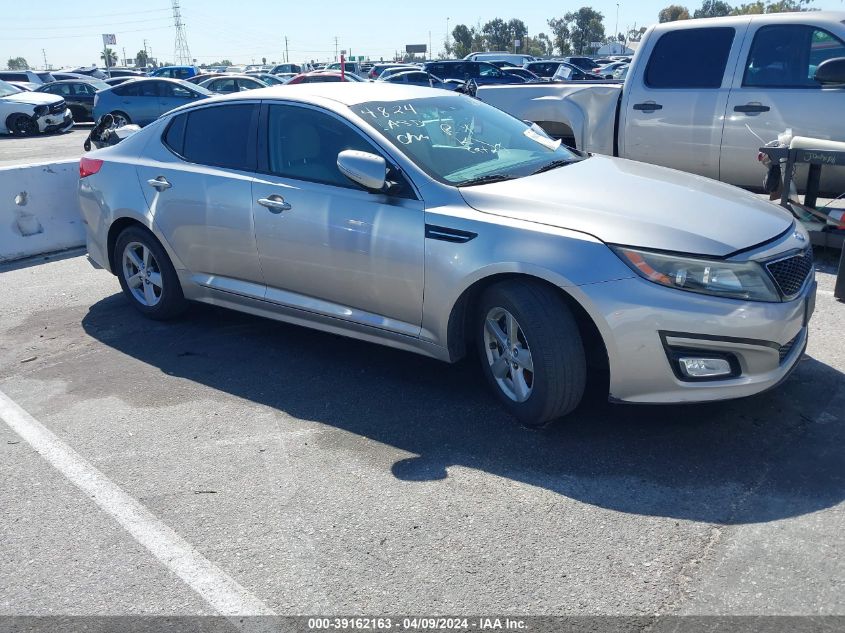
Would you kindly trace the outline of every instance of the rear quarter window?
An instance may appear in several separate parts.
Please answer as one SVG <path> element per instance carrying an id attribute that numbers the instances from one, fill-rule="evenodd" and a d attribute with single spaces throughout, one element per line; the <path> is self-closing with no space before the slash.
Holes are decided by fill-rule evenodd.
<path id="1" fill-rule="evenodd" d="M 250 138 L 255 125 L 253 120 L 258 108 L 253 104 L 231 104 L 197 109 L 180 116 L 186 116 L 184 127 L 181 157 L 188 161 L 200 164 L 254 172 L 256 159 L 254 145 Z M 179 129 L 173 129 L 173 142 L 178 143 Z"/>
<path id="2" fill-rule="evenodd" d="M 660 37 L 651 53 L 645 72 L 645 83 L 649 88 L 666 89 L 690 88 L 699 89 L 716 89 L 721 87 L 728 59 L 735 34 L 735 29 L 728 27 L 679 29 L 665 33 Z"/>

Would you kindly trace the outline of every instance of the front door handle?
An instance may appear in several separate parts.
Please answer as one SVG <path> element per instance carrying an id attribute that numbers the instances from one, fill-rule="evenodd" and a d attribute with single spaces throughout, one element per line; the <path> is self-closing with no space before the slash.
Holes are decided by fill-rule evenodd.
<path id="1" fill-rule="evenodd" d="M 632 109 L 645 112 L 652 112 L 658 110 L 660 110 L 664 107 L 660 104 L 656 103 L 652 101 L 653 102 L 647 102 L 635 104 Z"/>
<path id="2" fill-rule="evenodd" d="M 159 192 L 163 191 L 172 187 L 171 183 L 163 176 L 159 176 L 156 178 L 147 180 L 147 184 L 154 188 Z"/>
<path id="3" fill-rule="evenodd" d="M 265 198 L 260 198 L 257 203 L 267 208 L 274 213 L 278 213 L 292 209 L 291 205 L 284 200 L 281 196 L 275 194 Z"/>
<path id="4" fill-rule="evenodd" d="M 743 105 L 738 105 L 733 108 L 735 112 L 750 114 L 766 112 L 770 111 L 770 107 L 761 104 L 755 103 L 751 103 Z"/>

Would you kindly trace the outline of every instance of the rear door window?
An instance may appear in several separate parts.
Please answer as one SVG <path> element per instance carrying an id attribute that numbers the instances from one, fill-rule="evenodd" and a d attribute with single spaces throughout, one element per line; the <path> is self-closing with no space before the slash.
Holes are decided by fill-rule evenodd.
<path id="1" fill-rule="evenodd" d="M 812 88 L 821 86 L 814 78 L 818 66 L 828 59 L 845 56 L 845 43 L 827 31 L 807 25 L 772 25 L 762 27 L 756 32 L 746 63 L 743 78 L 743 87 L 800 88 Z"/>
<path id="2" fill-rule="evenodd" d="M 735 35 L 735 29 L 728 27 L 714 27 L 712 28 L 688 28 L 667 32 L 660 37 L 651 54 L 645 73 L 645 82 L 648 87 L 660 89 L 717 89 L 721 87 L 728 59 Z"/>
<path id="3" fill-rule="evenodd" d="M 255 154 L 249 149 L 255 146 L 248 140 L 254 128 L 257 109 L 256 104 L 234 104 L 203 108 L 186 113 L 186 120 L 184 126 L 184 137 L 181 154 L 188 161 L 200 164 L 254 172 L 255 166 Z M 178 144 L 179 131 L 178 124 L 173 123 L 165 136 L 165 143 Z M 171 129 L 174 136 L 170 138 Z"/>

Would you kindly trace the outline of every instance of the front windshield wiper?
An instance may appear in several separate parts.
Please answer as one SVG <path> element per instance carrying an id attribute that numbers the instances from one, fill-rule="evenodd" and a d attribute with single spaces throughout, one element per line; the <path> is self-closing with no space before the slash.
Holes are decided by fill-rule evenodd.
<path id="1" fill-rule="evenodd" d="M 553 169 L 571 164 L 578 161 L 578 159 L 558 159 L 551 162 L 534 171 L 531 175 L 539 174 Z"/>
<path id="2" fill-rule="evenodd" d="M 515 176 L 507 174 L 487 174 L 489 175 L 480 176 L 463 182 L 456 185 L 457 187 L 461 187 L 486 184 L 491 183 L 514 179 Z"/>

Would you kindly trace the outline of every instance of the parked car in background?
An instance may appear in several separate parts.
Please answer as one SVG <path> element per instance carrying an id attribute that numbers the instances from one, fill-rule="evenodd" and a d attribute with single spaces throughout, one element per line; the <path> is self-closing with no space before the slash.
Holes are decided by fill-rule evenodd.
<path id="1" fill-rule="evenodd" d="M 37 84 L 39 85 L 57 80 L 48 71 L 42 71 L 24 70 L 26 71 L 0 71 L 0 80 L 5 81 L 14 81 Z"/>
<path id="2" fill-rule="evenodd" d="M 202 82 L 198 85 L 212 92 L 220 94 L 229 94 L 237 92 L 267 87 L 268 84 L 254 77 L 246 75 L 227 75 L 208 79 Z"/>
<path id="3" fill-rule="evenodd" d="M 246 72 L 246 67 L 242 65 L 232 65 L 225 68 L 226 73 L 238 74 L 242 74 Z"/>
<path id="4" fill-rule="evenodd" d="M 551 81 L 599 81 L 603 79 L 600 75 L 586 72 L 575 66 L 564 62 L 560 62 L 557 69 L 551 79 Z"/>
<path id="5" fill-rule="evenodd" d="M 514 67 L 504 66 L 499 68 L 504 73 L 517 76 L 528 82 L 544 81 L 544 79 L 527 69 L 520 67 L 518 68 Z"/>
<path id="6" fill-rule="evenodd" d="M 271 67 L 268 72 L 273 75 L 280 74 L 299 74 L 305 71 L 302 65 L 293 63 L 283 63 Z"/>
<path id="7" fill-rule="evenodd" d="M 424 70 L 444 79 L 456 79 L 467 82 L 473 79 L 478 85 L 501 84 L 513 84 L 526 83 L 523 78 L 508 74 L 488 62 L 480 61 L 446 60 L 428 62 L 424 64 Z"/>
<path id="8" fill-rule="evenodd" d="M 131 80 L 115 87 L 100 91 L 95 95 L 94 112 L 95 121 L 107 113 L 112 114 L 117 125 L 133 123 L 143 126 L 148 124 L 167 111 L 190 102 L 215 95 L 202 87 L 181 80 L 162 78 L 141 78 Z"/>
<path id="9" fill-rule="evenodd" d="M 845 93 L 845 12 L 815 11 L 677 21 L 655 25 L 645 32 L 623 83 L 526 85 L 515 91 L 482 86 L 477 92 L 477 97 L 521 119 L 537 122 L 546 132 L 584 151 L 618 156 L 677 169 L 751 189 L 762 189 L 764 172 L 754 159 L 762 143 L 791 128 L 793 134 L 818 139 L 843 140 Z M 821 170 L 820 192 L 838 195 L 845 191 L 845 169 Z M 806 172 L 801 169 L 795 181 L 804 187 Z"/>
<path id="10" fill-rule="evenodd" d="M 454 90 L 464 85 L 463 83 L 457 80 L 445 81 L 426 71 L 417 69 L 413 70 L 395 73 L 385 78 L 377 80 L 378 81 L 401 84 L 407 84 L 419 86 L 426 86 L 448 90 Z"/>
<path id="11" fill-rule="evenodd" d="M 525 63 L 537 60 L 539 58 L 525 54 L 517 54 L 504 51 L 493 51 L 489 52 L 476 52 L 466 55 L 463 59 L 469 61 L 483 61 L 487 62 L 496 61 L 506 61 L 515 66 L 520 67 L 525 65 Z"/>
<path id="12" fill-rule="evenodd" d="M 287 80 L 286 78 L 267 73 L 268 72 L 250 72 L 246 74 L 250 77 L 253 77 L 263 82 L 269 86 L 272 85 L 281 85 L 285 84 Z"/>
<path id="13" fill-rule="evenodd" d="M 421 67 L 416 65 L 396 65 L 383 69 L 380 73 L 378 79 L 386 79 L 394 74 L 410 71 L 421 70 Z"/>
<path id="14" fill-rule="evenodd" d="M 116 276 L 126 301 L 143 316 L 159 320 L 177 317 L 191 299 L 386 345 L 453 363 L 474 352 L 487 384 L 505 409 L 527 426 L 541 426 L 574 410 L 586 389 L 589 365 L 598 368 L 599 386 L 611 400 L 634 403 L 688 403 L 746 397 L 776 386 L 799 364 L 806 348 L 816 286 L 806 230 L 785 210 L 730 186 L 675 171 L 566 149 L 535 127 L 468 96 L 383 82 L 357 86 L 316 86 L 309 90 L 264 91 L 259 102 L 245 93 L 180 108 L 116 145 L 88 153 L 81 158 L 78 197 L 90 258 Z"/>
<path id="15" fill-rule="evenodd" d="M 613 73 L 613 79 L 618 80 L 624 80 L 627 76 L 628 71 L 631 65 L 627 63 L 622 66 L 618 67 Z"/>
<path id="16" fill-rule="evenodd" d="M 555 73 L 562 62 L 561 60 L 540 60 L 536 61 L 527 62 L 523 67 L 538 76 L 542 78 L 548 79 L 552 78 Z"/>
<path id="17" fill-rule="evenodd" d="M 420 67 L 411 64 L 389 63 L 375 63 L 367 73 L 367 77 L 372 80 L 378 79 L 384 71 L 391 69 L 418 70 Z"/>
<path id="18" fill-rule="evenodd" d="M 339 71 L 321 70 L 300 74 L 295 76 L 288 81 L 286 85 L 292 85 L 312 83 L 324 83 L 339 82 L 343 81 L 348 82 L 363 82 L 364 80 L 357 76 L 351 73 L 343 73 L 343 77 Z"/>
<path id="19" fill-rule="evenodd" d="M 68 79 L 79 79 L 86 80 L 93 78 L 89 75 L 85 75 L 80 73 L 65 71 L 50 71 L 54 81 L 58 81 Z"/>
<path id="20" fill-rule="evenodd" d="M 136 70 L 125 68 L 111 68 L 107 69 L 99 69 L 110 78 L 123 77 L 140 77 L 147 76 L 146 73 L 141 72 Z"/>
<path id="21" fill-rule="evenodd" d="M 195 66 L 168 66 L 158 68 L 149 73 L 149 77 L 156 77 L 178 79 L 187 79 L 195 75 L 200 74 L 200 70 Z"/>
<path id="22" fill-rule="evenodd" d="M 33 91 L 39 87 L 47 84 L 42 84 L 23 81 L 8 81 L 8 83 L 23 91 Z"/>
<path id="23" fill-rule="evenodd" d="M 197 84 L 197 85 L 209 79 L 222 76 L 226 76 L 228 74 L 224 72 L 205 72 L 183 80 L 189 82 L 187 83 Z"/>
<path id="24" fill-rule="evenodd" d="M 136 77 L 126 76 L 122 77 L 109 78 L 102 80 L 105 83 L 111 86 L 121 85 L 122 83 L 136 79 Z"/>
<path id="25" fill-rule="evenodd" d="M 29 91 L 23 91 L 18 88 L 0 80 L 0 133 L 11 134 L 21 136 L 32 135 L 40 133 L 62 132 L 71 128 L 73 124 L 73 118 L 63 98 L 55 95 L 45 93 Z"/>
<path id="26" fill-rule="evenodd" d="M 77 74 L 81 74 L 99 79 L 105 80 L 109 77 L 98 68 L 94 65 L 86 67 L 79 67 L 75 68 L 70 71 Z"/>
<path id="27" fill-rule="evenodd" d="M 360 64 L 357 62 L 344 62 L 344 73 L 351 73 L 363 78 L 366 77 L 366 73 L 361 68 Z M 325 70 L 341 71 L 341 62 L 336 62 L 327 65 Z"/>
<path id="28" fill-rule="evenodd" d="M 562 61 L 577 67 L 586 72 L 591 72 L 596 65 L 594 60 L 592 58 L 583 56 L 568 56 L 562 58 Z"/>
<path id="29" fill-rule="evenodd" d="M 63 98 L 72 114 L 74 121 L 79 122 L 93 121 L 93 110 L 95 98 L 97 91 L 111 89 L 110 85 L 101 80 L 90 78 L 84 80 L 73 79 L 58 81 L 42 85 L 37 91 L 56 95 Z"/>
<path id="30" fill-rule="evenodd" d="M 628 64 L 625 62 L 612 62 L 603 66 L 595 68 L 592 72 L 597 75 L 604 79 L 613 79 L 615 70 Z"/>

